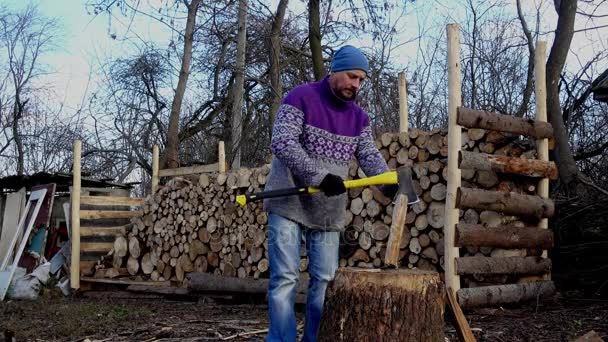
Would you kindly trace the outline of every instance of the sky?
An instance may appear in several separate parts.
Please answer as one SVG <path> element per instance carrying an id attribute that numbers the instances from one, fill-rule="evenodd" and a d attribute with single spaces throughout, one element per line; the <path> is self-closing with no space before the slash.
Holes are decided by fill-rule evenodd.
<path id="1" fill-rule="evenodd" d="M 136 16 L 133 21 L 117 13 L 110 22 L 107 15 L 95 16 L 87 13 L 85 6 L 86 0 L 36 0 L 39 11 L 46 16 L 56 18 L 61 26 L 60 41 L 56 50 L 44 56 L 43 61 L 53 71 L 41 81 L 53 88 L 56 97 L 67 113 L 75 111 L 80 107 L 84 98 L 96 89 L 101 80 L 98 75 L 99 64 L 107 58 L 125 56 L 133 52 L 133 40 L 123 39 L 128 35 L 137 35 L 138 39 L 165 44 L 169 41 L 171 34 L 164 25 L 153 19 L 143 16 Z M 419 0 L 412 4 L 408 4 L 407 16 L 402 19 L 403 32 L 398 40 L 404 42 L 414 39 L 420 27 L 428 27 L 432 30 L 444 30 L 448 22 L 465 22 L 464 0 L 457 1 L 443 0 Z M 576 52 L 582 62 L 596 51 L 608 48 L 608 34 L 599 38 L 582 32 L 576 34 L 571 50 Z M 524 12 L 533 14 L 535 3 L 542 3 L 545 9 L 541 21 L 541 31 L 550 31 L 556 21 L 555 11 L 548 6 L 554 2 L 545 0 L 524 1 Z M 416 58 L 418 45 L 415 41 L 400 47 L 393 56 L 393 62 L 405 66 L 412 60 Z M 16 9 L 28 2 L 19 0 L 0 0 L 0 3 Z M 303 1 L 290 1 L 289 11 L 300 12 L 305 8 Z M 591 25 L 583 20 L 577 20 L 577 29 Z M 158 4 L 167 2 L 160 0 L 141 0 L 142 3 Z M 515 14 L 515 0 L 512 5 L 504 9 L 507 13 Z M 269 0 L 268 4 L 270 8 L 275 9 L 277 0 Z M 551 47 L 552 34 L 543 36 Z M 366 45 L 366 38 L 352 43 Z M 569 63 L 576 69 L 576 61 L 569 57 Z M 112 34 L 116 34 L 116 39 L 112 39 Z"/>

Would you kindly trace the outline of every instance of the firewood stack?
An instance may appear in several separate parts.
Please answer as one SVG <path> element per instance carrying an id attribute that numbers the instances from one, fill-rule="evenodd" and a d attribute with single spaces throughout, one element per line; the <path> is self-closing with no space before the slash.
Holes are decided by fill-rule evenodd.
<path id="1" fill-rule="evenodd" d="M 152 280 L 183 280 L 185 273 L 196 271 L 234 277 L 267 277 L 269 268 L 266 235 L 267 217 L 260 202 L 252 203 L 243 208 L 235 204 L 236 194 L 262 191 L 269 171 L 269 165 L 254 169 L 242 169 L 224 174 L 206 174 L 188 178 L 173 178 L 148 199 L 143 207 L 143 217 L 132 219 L 133 226 L 128 235 L 117 239 L 111 257 L 105 257 L 105 268 L 126 269 L 130 275 L 142 275 Z M 443 231 L 447 173 L 447 131 L 437 129 L 427 132 L 413 129 L 406 133 L 386 133 L 379 136 L 375 143 L 391 169 L 404 165 L 412 166 L 415 190 L 421 201 L 409 207 L 406 219 L 406 228 L 400 246 L 401 267 L 431 270 L 443 270 Z M 349 201 L 346 212 L 347 229 L 343 235 L 340 250 L 340 266 L 381 267 L 392 218 L 393 203 L 375 188 L 355 188 L 348 191 Z M 534 153 L 530 144 L 516 140 L 518 136 L 479 129 L 470 129 L 462 133 L 463 150 L 515 157 L 532 157 Z M 535 185 L 516 178 L 499 176 L 493 171 L 476 171 L 462 170 L 462 187 L 534 194 Z M 476 224 L 481 223 L 490 226 L 509 224 L 519 226 L 527 224 L 516 217 L 506 216 L 490 211 L 479 212 L 470 209 L 460 212 L 460 223 Z M 537 251 L 495 249 L 482 247 L 463 249 L 465 255 L 505 256 L 516 255 L 536 255 Z M 356 162 L 352 162 L 349 172 L 351 178 L 366 177 Z M 308 265 L 304 248 L 301 248 L 300 271 L 306 273 Z M 495 282 L 503 279 L 465 279 L 465 282 Z"/>

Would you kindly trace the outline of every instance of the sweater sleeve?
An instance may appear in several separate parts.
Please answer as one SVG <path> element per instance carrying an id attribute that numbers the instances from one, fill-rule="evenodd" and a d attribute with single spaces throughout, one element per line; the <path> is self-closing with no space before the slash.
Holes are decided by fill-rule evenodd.
<path id="1" fill-rule="evenodd" d="M 300 140 L 303 133 L 304 121 L 304 113 L 299 109 L 291 105 L 283 103 L 278 111 L 273 127 L 271 145 L 271 150 L 274 155 L 289 168 L 292 173 L 296 177 L 307 186 L 311 186 L 318 187 L 322 180 L 328 173 L 328 171 L 318 166 L 310 157 L 301 145 Z"/>
<path id="2" fill-rule="evenodd" d="M 368 177 L 377 175 L 389 171 L 389 169 L 386 162 L 377 148 L 375 144 L 371 129 L 369 125 L 365 125 L 359 137 L 356 152 L 356 158 L 361 168 Z"/>

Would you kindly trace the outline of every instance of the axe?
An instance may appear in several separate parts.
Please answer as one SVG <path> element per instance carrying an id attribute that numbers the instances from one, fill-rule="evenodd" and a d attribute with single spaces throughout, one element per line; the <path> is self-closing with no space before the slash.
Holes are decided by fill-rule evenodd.
<path id="1" fill-rule="evenodd" d="M 417 203 L 419 200 L 413 188 L 411 169 L 410 167 L 403 166 L 394 171 L 390 171 L 374 176 L 360 179 L 344 181 L 345 188 L 365 187 L 375 185 L 388 185 L 399 184 L 399 189 L 396 196 L 405 195 L 409 204 Z M 312 194 L 322 191 L 314 187 L 295 187 L 293 188 L 282 189 L 260 192 L 252 194 L 240 195 L 236 196 L 236 202 L 244 207 L 247 203 L 265 199 L 295 195 Z"/>

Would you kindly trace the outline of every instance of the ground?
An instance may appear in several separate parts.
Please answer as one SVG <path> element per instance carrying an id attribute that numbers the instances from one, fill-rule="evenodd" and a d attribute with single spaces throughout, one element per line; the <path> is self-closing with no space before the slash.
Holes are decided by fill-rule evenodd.
<path id="1" fill-rule="evenodd" d="M 266 305 L 262 302 L 253 303 L 246 299 L 198 297 L 171 298 L 115 291 L 111 292 L 92 292 L 86 296 L 66 298 L 57 293 L 45 293 L 38 301 L 7 301 L 0 304 L 0 342 L 6 333 L 14 333 L 17 340 L 56 341 L 82 341 L 88 340 L 121 341 L 202 341 L 209 340 L 262 341 L 267 327 Z M 546 304 L 471 311 L 466 313 L 478 341 L 569 341 L 594 329 L 608 342 L 608 301 L 563 298 Z M 448 315 L 446 319 L 446 341 L 459 341 Z M 298 317 L 300 324 L 303 317 L 302 307 L 298 307 Z"/>

